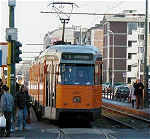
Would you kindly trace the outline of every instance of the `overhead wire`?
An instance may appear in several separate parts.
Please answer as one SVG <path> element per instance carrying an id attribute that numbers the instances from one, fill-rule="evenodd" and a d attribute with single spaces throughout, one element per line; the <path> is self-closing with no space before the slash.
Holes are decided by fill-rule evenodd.
<path id="1" fill-rule="evenodd" d="M 50 28 L 55 21 L 58 15 L 57 15 L 49 27 L 46 29 L 46 31 L 44 31 L 44 33 L 40 34 L 40 36 L 38 40 L 37 38 L 37 42 L 40 38 L 41 40 L 41 38 L 44 34 L 45 33 L 48 29 L 49 28 Z M 110 9 L 103 14 L 107 13 L 121 4 L 126 0 L 124 0 L 122 1 L 116 5 L 114 6 Z M 97 17 L 88 25 L 87 24 L 87 29 L 88 27 L 89 26 L 96 20 L 101 16 L 99 16 Z M 92 2 L 90 3 L 79 6 L 80 7 L 81 7 L 93 4 L 93 2 Z M 109 5 L 107 6 L 106 7 L 99 10 L 95 12 L 93 13 L 95 13 L 108 7 L 111 7 Z M 116 3 L 117 2 L 113 3 L 112 5 Z M 94 3 L 98 3 L 96 2 L 94 2 Z M 101 1 L 97 1 L 99 2 Z"/>
<path id="2" fill-rule="evenodd" d="M 48 29 L 50 28 L 57 18 L 57 14 L 55 18 L 53 21 L 45 30 L 45 31 L 44 30 L 42 34 L 40 34 L 40 37 L 34 42 L 36 42 L 40 39 L 41 39 L 42 36 L 46 34 L 44 33 L 47 32 Z"/>
<path id="3" fill-rule="evenodd" d="M 105 14 L 118 6 L 124 2 L 126 0 L 121 1 L 119 4 L 118 4 L 113 7 L 104 13 Z M 95 19 L 96 20 L 100 17 L 102 16 L 99 16 L 95 18 L 88 26 L 90 26 L 94 21 L 95 23 Z M 107 5 L 107 7 L 108 7 L 108 6 Z M 96 12 L 97 12 L 97 11 L 96 10 Z"/>

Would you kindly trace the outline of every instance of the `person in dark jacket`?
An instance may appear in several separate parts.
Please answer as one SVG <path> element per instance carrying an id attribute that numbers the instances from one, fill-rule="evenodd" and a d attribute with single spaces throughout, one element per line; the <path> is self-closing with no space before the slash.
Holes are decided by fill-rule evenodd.
<path id="1" fill-rule="evenodd" d="M 28 130 L 27 127 L 26 121 L 28 113 L 28 109 L 30 106 L 30 98 L 28 94 L 29 93 L 26 93 L 28 89 L 26 85 L 21 85 L 21 87 L 20 91 L 16 93 L 14 101 L 14 103 L 16 110 L 16 125 L 15 130 L 18 131 L 19 131 L 21 123 L 22 123 L 22 130 L 26 131 Z"/>
<path id="2" fill-rule="evenodd" d="M 136 83 L 134 83 L 134 87 L 135 89 L 134 94 L 136 97 L 136 107 L 137 105 L 136 109 L 139 109 L 139 105 L 140 105 L 142 110 L 143 108 L 143 92 L 144 86 L 142 82 L 141 83 L 139 79 L 136 79 Z"/>
<path id="3" fill-rule="evenodd" d="M 2 89 L 2 85 L 3 85 L 2 79 L 0 77 L 0 101 L 1 99 L 1 98 L 4 93 Z"/>
<path id="4" fill-rule="evenodd" d="M 8 85 L 3 85 L 2 88 L 4 92 L 4 93 L 1 98 L 1 115 L 4 115 L 6 119 L 6 133 L 5 137 L 10 137 L 11 123 L 12 110 L 13 104 L 14 106 L 14 101 L 13 97 L 9 92 L 9 87 L 6 86 Z M 1 134 L 0 136 L 3 137 L 5 132 L 5 128 L 1 128 Z"/>
<path id="5" fill-rule="evenodd" d="M 16 92 L 18 92 L 20 87 L 20 86 L 16 81 Z"/>

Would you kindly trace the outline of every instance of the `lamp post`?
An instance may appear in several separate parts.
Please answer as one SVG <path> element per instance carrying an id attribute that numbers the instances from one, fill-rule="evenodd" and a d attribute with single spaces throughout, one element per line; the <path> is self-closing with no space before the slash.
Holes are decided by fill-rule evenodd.
<path id="1" fill-rule="evenodd" d="M 113 49 L 112 62 L 112 87 L 114 84 L 114 35 L 113 31 L 109 30 L 108 30 L 111 35 L 112 33 L 113 37 Z"/>
<path id="2" fill-rule="evenodd" d="M 112 61 L 112 76 L 111 74 L 112 78 L 112 88 L 113 94 L 112 98 L 114 99 L 114 35 L 113 31 L 109 30 L 108 31 L 109 33 L 113 35 L 113 48 Z"/>
<path id="3" fill-rule="evenodd" d="M 146 0 L 146 9 L 145 24 L 145 49 L 144 64 L 144 78 L 143 82 L 145 87 L 144 98 L 144 107 L 149 107 L 148 91 L 148 42 L 149 36 L 148 38 L 149 34 L 149 29 L 148 14 L 148 0 Z"/>

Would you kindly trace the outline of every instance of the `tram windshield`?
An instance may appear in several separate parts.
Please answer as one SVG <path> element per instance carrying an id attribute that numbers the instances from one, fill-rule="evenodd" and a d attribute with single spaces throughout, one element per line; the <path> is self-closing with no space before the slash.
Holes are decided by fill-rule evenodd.
<path id="1" fill-rule="evenodd" d="M 76 85 L 94 85 L 94 65 L 72 64 L 60 64 L 60 74 L 58 79 L 58 83 L 61 84 Z"/>

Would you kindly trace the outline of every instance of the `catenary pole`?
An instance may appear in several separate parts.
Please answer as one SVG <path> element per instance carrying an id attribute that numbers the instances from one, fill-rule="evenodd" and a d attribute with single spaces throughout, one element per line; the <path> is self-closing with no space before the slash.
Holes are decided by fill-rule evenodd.
<path id="1" fill-rule="evenodd" d="M 10 82 L 10 93 L 14 98 L 14 96 L 16 92 L 16 85 L 15 70 L 15 62 L 14 65 L 11 61 L 10 67 L 11 67 Z M 9 28 L 14 28 L 14 12 L 15 4 L 13 5 L 9 5 Z M 13 110 L 13 120 L 15 120 L 15 110 Z M 13 55 L 12 46 L 11 44 L 11 57 Z M 15 3 L 15 0 L 14 1 Z"/>
<path id="2" fill-rule="evenodd" d="M 149 107 L 148 91 L 148 43 L 149 29 L 148 14 L 148 0 L 146 0 L 146 8 L 145 23 L 145 49 L 144 64 L 144 78 L 143 82 L 145 87 L 144 96 L 144 107 Z"/>

